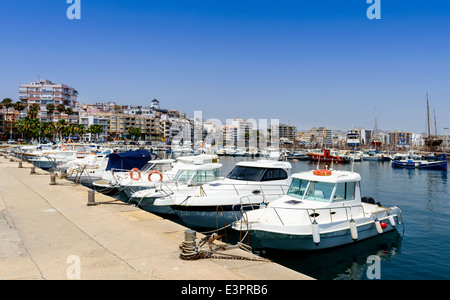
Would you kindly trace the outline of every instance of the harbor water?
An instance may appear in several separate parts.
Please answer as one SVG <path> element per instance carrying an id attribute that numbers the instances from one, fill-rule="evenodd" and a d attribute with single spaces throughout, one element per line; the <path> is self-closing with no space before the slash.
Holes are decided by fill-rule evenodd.
<path id="1" fill-rule="evenodd" d="M 450 279 L 450 254 L 448 250 L 450 246 L 450 196 L 448 192 L 448 171 L 404 169 L 392 168 L 390 162 L 361 161 L 353 163 L 353 171 L 361 174 L 361 186 L 362 196 L 370 196 L 385 207 L 398 206 L 402 211 L 403 224 L 398 226 L 396 231 L 382 234 L 373 238 L 337 248 L 318 251 L 284 251 L 265 249 L 254 249 L 254 252 L 287 267 L 320 280 L 362 280 L 375 278 L 385 280 L 427 280 Z M 252 159 L 243 157 L 225 157 L 219 158 L 223 165 L 222 176 L 227 175 L 238 161 Z M 293 173 L 315 169 L 316 164 L 306 161 L 292 162 Z M 348 164 L 336 164 L 332 167 L 336 170 L 351 170 L 352 166 Z M 230 229 L 226 231 L 229 239 L 237 241 L 238 235 Z"/>

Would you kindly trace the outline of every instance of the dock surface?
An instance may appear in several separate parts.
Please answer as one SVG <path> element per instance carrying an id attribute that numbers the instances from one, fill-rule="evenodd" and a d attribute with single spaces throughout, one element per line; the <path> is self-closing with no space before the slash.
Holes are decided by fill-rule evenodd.
<path id="1" fill-rule="evenodd" d="M 99 193 L 95 193 L 95 201 L 106 203 L 93 206 L 87 206 L 89 188 L 58 178 L 55 185 L 50 185 L 50 174 L 36 167 L 37 174 L 30 174 L 31 163 L 22 162 L 23 168 L 18 168 L 18 160 L 10 162 L 9 157 L 0 156 L 0 279 L 14 280 L 23 279 L 38 280 L 42 279 L 59 280 L 71 279 L 94 280 L 125 280 L 129 279 L 146 280 L 303 280 L 312 278 L 272 262 L 235 259 L 215 259 L 183 260 L 179 258 L 181 251 L 179 247 L 184 238 L 184 233 L 188 228 L 121 202 Z M 229 251 L 234 255 L 257 259 L 256 255 L 236 248 Z"/>

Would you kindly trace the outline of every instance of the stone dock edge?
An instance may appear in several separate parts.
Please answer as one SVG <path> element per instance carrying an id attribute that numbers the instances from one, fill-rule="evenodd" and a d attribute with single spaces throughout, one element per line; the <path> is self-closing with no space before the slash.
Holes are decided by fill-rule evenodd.
<path id="1" fill-rule="evenodd" d="M 313 278 L 270 261 L 257 261 L 258 256 L 237 248 L 226 250 L 228 254 L 251 259 L 222 259 L 212 258 L 193 260 L 180 260 L 180 245 L 184 238 L 184 233 L 188 228 L 102 194 L 95 192 L 95 201 L 103 204 L 88 206 L 88 188 L 63 179 L 57 179 L 55 185 L 50 185 L 50 174 L 36 167 L 36 175 L 30 172 L 32 164 L 23 161 L 20 169 L 18 160 L 1 155 L 0 163 L 0 280 L 66 280 L 71 279 L 96 280 L 226 280 L 231 282 L 243 280 L 309 280 Z"/>

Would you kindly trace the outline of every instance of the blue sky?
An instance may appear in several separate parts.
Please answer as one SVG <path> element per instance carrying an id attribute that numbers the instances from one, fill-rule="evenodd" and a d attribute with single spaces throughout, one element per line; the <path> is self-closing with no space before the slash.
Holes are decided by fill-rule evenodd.
<path id="1" fill-rule="evenodd" d="M 1 29 L 0 98 L 18 99 L 18 85 L 36 80 L 38 76 L 71 85 L 79 91 L 79 101 L 91 103 L 113 100 L 119 104 L 146 105 L 156 97 L 164 108 L 175 109 L 193 116 L 195 110 L 202 110 L 204 119 L 213 118 L 224 120 L 228 118 L 279 119 L 281 123 L 289 123 L 301 129 L 317 126 L 346 130 L 356 127 L 373 128 L 376 111 L 379 129 L 421 132 L 426 130 L 426 93 L 429 93 L 431 108 L 435 109 L 439 133 L 445 133 L 444 127 L 450 127 L 450 2 L 442 0 L 417 1 L 395 0 L 381 0 L 381 20 L 369 20 L 366 16 L 367 0 L 281 0 L 277 1 L 229 0 L 158 0 L 111 1 L 103 0 L 81 0 L 81 20 L 70 20 L 65 16 L 68 5 L 65 0 L 4 0 L 0 5 Z"/>

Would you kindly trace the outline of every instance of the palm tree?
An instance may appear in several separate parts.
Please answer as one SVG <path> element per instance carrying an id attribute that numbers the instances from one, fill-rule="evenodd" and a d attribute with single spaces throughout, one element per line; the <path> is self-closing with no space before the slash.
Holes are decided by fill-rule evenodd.
<path id="1" fill-rule="evenodd" d="M 28 117 L 30 117 L 32 119 L 36 119 L 37 117 L 38 112 L 40 111 L 40 107 L 39 104 L 35 103 L 34 103 L 30 105 L 28 109 Z"/>
<path id="2" fill-rule="evenodd" d="M 61 143 L 63 134 L 65 128 L 67 127 L 68 123 L 64 120 L 62 119 L 57 122 L 55 126 L 56 130 L 56 133 L 59 133 L 59 140 Z"/>
<path id="3" fill-rule="evenodd" d="M 19 115 L 21 113 L 19 112 L 25 109 L 25 105 L 20 101 L 18 101 L 14 103 L 13 106 L 14 109 L 13 112 L 16 111 L 17 111 Z M 17 120 L 16 119 L 15 114 L 14 115 L 14 119 L 13 121 Z"/>
<path id="4" fill-rule="evenodd" d="M 53 113 L 56 109 L 55 105 L 51 103 L 50 103 L 46 105 L 46 108 L 48 112 L 51 116 L 50 121 L 53 122 Z"/>
<path id="5" fill-rule="evenodd" d="M 141 129 L 138 127 L 129 127 L 128 131 L 130 135 L 134 136 L 134 138 L 136 141 L 141 134 Z"/>
<path id="6" fill-rule="evenodd" d="M 78 136 L 78 141 L 82 140 L 81 139 L 81 137 L 84 133 L 85 135 L 86 130 L 85 126 L 82 124 L 77 124 L 79 125 L 74 125 L 74 131 Z"/>
<path id="7" fill-rule="evenodd" d="M 3 106 L 6 107 L 7 110 L 6 111 L 8 116 L 9 108 L 13 106 L 12 100 L 9 98 L 4 98 L 1 103 L 2 103 Z M 10 140 L 12 140 L 12 126 L 13 126 L 12 122 L 12 118 L 11 118 L 10 135 Z"/>
<path id="8" fill-rule="evenodd" d="M 99 124 L 93 124 L 89 126 L 88 131 L 89 133 L 97 135 L 96 136 L 96 140 L 98 140 L 98 133 L 99 135 L 102 131 L 103 133 L 103 126 Z"/>
<path id="9" fill-rule="evenodd" d="M 15 125 L 19 133 L 22 133 L 25 137 L 26 140 L 28 138 L 26 137 L 35 138 L 39 137 L 41 124 L 39 119 L 35 118 L 25 117 L 27 118 L 16 120 Z"/>
<path id="10" fill-rule="evenodd" d="M 56 129 L 55 124 L 51 121 L 47 122 L 43 122 L 41 127 L 42 129 L 42 134 L 45 138 L 49 139 L 53 139 L 54 135 L 55 135 Z"/>
<path id="11" fill-rule="evenodd" d="M 25 105 L 20 101 L 17 101 L 17 102 L 13 104 L 14 110 L 17 110 L 19 112 L 25 109 Z"/>
<path id="12" fill-rule="evenodd" d="M 59 104 L 56 106 L 56 110 L 60 113 L 60 120 L 61 118 L 61 113 L 65 112 L 66 110 L 66 108 L 64 104 Z"/>

